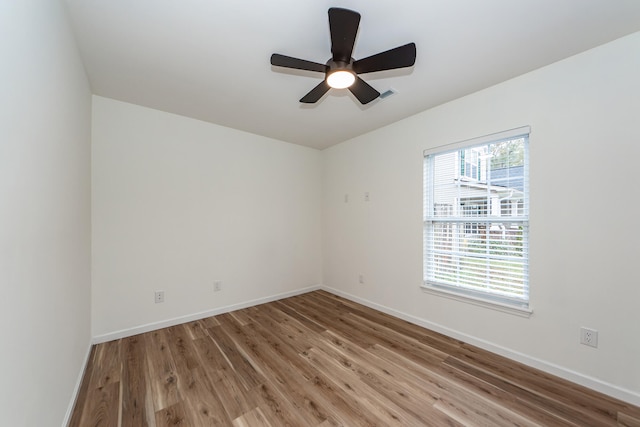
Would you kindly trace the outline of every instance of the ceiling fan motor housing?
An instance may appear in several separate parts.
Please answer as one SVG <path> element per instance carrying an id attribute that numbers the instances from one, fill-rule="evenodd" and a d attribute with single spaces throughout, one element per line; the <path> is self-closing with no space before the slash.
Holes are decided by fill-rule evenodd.
<path id="1" fill-rule="evenodd" d="M 353 71 L 353 67 L 352 65 L 353 61 L 353 57 L 349 62 L 340 61 L 336 61 L 332 59 L 329 59 L 326 64 L 329 68 L 327 71 L 327 74 L 337 70 Z"/>

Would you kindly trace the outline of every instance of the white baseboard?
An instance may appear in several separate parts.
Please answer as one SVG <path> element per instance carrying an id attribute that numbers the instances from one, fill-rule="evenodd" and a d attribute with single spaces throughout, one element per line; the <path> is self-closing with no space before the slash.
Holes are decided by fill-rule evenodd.
<path id="1" fill-rule="evenodd" d="M 443 334 L 456 339 L 508 358 L 591 389 L 640 407 L 640 394 L 635 392 L 551 363 L 509 349 L 495 344 L 423 319 L 393 309 L 330 287 L 322 286 L 321 289 L 334 294 L 417 325 Z"/>
<path id="2" fill-rule="evenodd" d="M 292 291 L 252 300 L 227 306 L 205 311 L 156 322 L 150 323 L 105 334 L 94 336 L 92 340 L 92 344 L 97 344 L 127 337 L 160 329 L 217 315 L 282 299 L 321 289 L 321 285 L 316 285 Z"/>
<path id="3" fill-rule="evenodd" d="M 74 389 L 72 393 L 71 399 L 63 420 L 62 427 L 68 426 L 73 410 L 77 400 L 79 391 L 83 381 L 84 375 L 89 359 L 91 353 L 92 345 L 93 344 L 89 343 L 80 371 L 78 375 Z"/>

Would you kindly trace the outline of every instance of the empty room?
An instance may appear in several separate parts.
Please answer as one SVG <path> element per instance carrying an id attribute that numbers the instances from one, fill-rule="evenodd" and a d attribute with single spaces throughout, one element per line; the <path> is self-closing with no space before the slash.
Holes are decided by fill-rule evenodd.
<path id="1" fill-rule="evenodd" d="M 14 427 L 83 426 L 640 426 L 640 309 L 638 190 L 640 167 L 640 2 L 634 0 L 342 1 L 82 0 L 0 0 L 0 303 L 3 379 L 0 425 Z"/>

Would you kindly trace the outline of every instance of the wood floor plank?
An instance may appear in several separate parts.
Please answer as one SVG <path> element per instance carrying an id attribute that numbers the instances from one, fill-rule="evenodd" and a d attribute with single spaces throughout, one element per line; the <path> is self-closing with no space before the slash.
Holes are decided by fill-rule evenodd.
<path id="1" fill-rule="evenodd" d="M 188 333 L 190 338 L 193 340 L 206 337 L 207 335 L 206 328 L 208 327 L 203 320 L 197 320 L 182 324 Z"/>
<path id="2" fill-rule="evenodd" d="M 121 348 L 123 360 L 122 379 L 123 390 L 122 405 L 122 427 L 149 427 L 150 423 L 148 418 L 149 414 L 153 414 L 153 408 L 147 408 L 147 404 L 152 401 L 148 398 L 147 376 L 147 371 L 146 357 L 144 351 L 145 342 L 143 337 L 137 335 L 123 339 Z"/>
<path id="3" fill-rule="evenodd" d="M 341 307 L 344 312 L 353 314 L 371 321 L 377 324 L 387 327 L 395 332 L 412 338 L 422 343 L 449 354 L 455 351 L 463 344 L 462 342 L 403 320 L 381 312 L 375 311 L 343 298 L 329 293 L 325 291 L 318 291 L 313 295 L 316 300 L 325 305 L 332 304 Z"/>
<path id="4" fill-rule="evenodd" d="M 297 320 L 304 325 L 309 329 L 316 333 L 320 333 L 326 330 L 326 328 L 320 324 L 316 323 L 313 319 L 303 315 L 288 305 L 289 300 L 280 300 L 272 303 L 273 307 L 278 309 L 292 318 Z"/>
<path id="5" fill-rule="evenodd" d="M 350 344 L 341 340 L 327 331 L 328 340 L 316 347 L 323 351 L 339 363 L 350 369 L 359 376 L 361 381 L 373 388 L 404 409 L 420 417 L 424 410 L 425 405 L 432 405 L 438 400 L 439 396 L 429 383 L 422 381 L 418 378 L 409 374 L 403 369 L 389 362 L 369 351 Z"/>
<path id="6" fill-rule="evenodd" d="M 243 327 L 238 323 L 227 322 L 221 326 L 228 333 L 236 344 L 240 348 L 253 359 L 258 370 L 266 377 L 271 378 L 270 384 L 276 388 L 289 390 L 288 397 L 298 412 L 305 420 L 307 424 L 313 425 L 323 422 L 328 415 L 317 409 L 322 406 L 317 404 L 314 397 L 308 395 L 304 384 L 307 380 L 304 375 L 300 375 L 299 371 L 293 370 L 287 362 L 288 360 L 277 353 L 267 340 L 255 333 L 254 328 Z M 283 351 L 283 347 L 276 346 L 275 347 Z"/>
<path id="7" fill-rule="evenodd" d="M 83 411 L 79 424 L 80 426 L 105 427 L 120 426 L 119 414 L 120 394 L 120 386 L 119 382 L 110 382 L 110 383 L 92 390 L 90 399 L 88 399 Z"/>
<path id="8" fill-rule="evenodd" d="M 207 329 L 209 334 L 213 339 L 222 352 L 234 371 L 241 380 L 246 390 L 252 389 L 260 384 L 257 373 L 254 367 L 247 359 L 244 353 L 239 352 L 236 345 L 222 328 L 226 325 L 233 325 L 237 323 L 237 317 L 226 314 L 218 316 L 222 326 Z"/>
<path id="9" fill-rule="evenodd" d="M 539 381 L 538 377 L 539 373 L 531 369 L 514 374 L 506 375 L 511 369 L 493 371 L 486 371 L 480 367 L 453 357 L 446 361 L 447 365 L 456 367 L 486 382 L 493 384 L 525 401 L 542 408 L 552 409 L 559 419 L 572 420 L 580 425 L 594 424 L 599 425 L 615 425 L 614 408 L 603 410 L 601 403 L 596 403 L 596 398 L 593 405 L 582 403 L 583 397 L 580 393 L 567 393 L 566 397 L 557 392 L 558 387 L 562 389 L 560 378 L 545 389 L 540 389 L 535 384 Z"/>
<path id="10" fill-rule="evenodd" d="M 337 384 L 345 394 L 353 394 L 359 396 L 358 403 L 363 412 L 372 413 L 376 419 L 385 425 L 395 425 L 402 426 L 423 424 L 425 420 L 419 420 L 414 414 L 407 411 L 403 411 L 392 401 L 388 399 L 386 393 L 380 393 L 361 380 L 359 376 L 351 369 L 353 365 L 343 363 L 318 349 L 313 348 L 303 355 L 308 359 L 310 364 L 318 367 L 321 371 L 326 372 L 334 371 L 337 374 L 333 377 Z"/>
<path id="11" fill-rule="evenodd" d="M 182 402 L 178 402 L 156 412 L 155 417 L 157 427 L 190 427 L 195 426 L 190 421 L 187 413 Z"/>
<path id="12" fill-rule="evenodd" d="M 218 320 L 215 316 L 211 316 L 203 319 L 200 319 L 199 322 L 201 322 L 203 327 L 206 329 L 212 327 L 219 326 L 220 324 Z"/>
<path id="13" fill-rule="evenodd" d="M 305 415 L 294 406 L 289 395 L 285 394 L 279 389 L 273 386 L 270 381 L 253 390 L 262 412 L 272 425 L 286 427 L 284 426 L 292 427 L 309 425 Z"/>
<path id="14" fill-rule="evenodd" d="M 512 411 L 510 407 L 502 406 L 480 394 L 475 393 L 462 385 L 453 381 L 444 378 L 440 380 L 444 386 L 440 400 L 433 406 L 439 409 L 447 408 L 444 412 L 452 416 L 452 418 L 467 424 L 480 424 L 499 427 L 524 426 L 529 427 L 543 427 L 543 425 L 525 417 L 516 412 Z"/>
<path id="15" fill-rule="evenodd" d="M 375 339 L 366 335 L 357 332 L 349 324 L 345 324 L 344 320 L 338 313 L 329 311 L 330 309 L 317 305 L 312 301 L 302 301 L 294 297 L 291 301 L 287 301 L 288 305 L 300 313 L 310 318 L 315 322 L 323 326 L 325 330 L 330 329 L 341 334 L 346 339 L 363 347 L 368 347 L 375 344 Z"/>
<path id="16" fill-rule="evenodd" d="M 592 413 L 600 416 L 604 419 L 614 419 L 618 411 L 624 409 L 625 404 L 615 399 L 545 373 L 499 356 L 494 355 L 471 345 L 465 344 L 461 348 L 459 354 L 456 358 L 476 366 L 485 371 L 502 378 L 507 378 L 512 382 L 537 394 L 547 396 L 559 402 L 586 408 Z"/>
<path id="17" fill-rule="evenodd" d="M 537 405 L 533 399 L 528 399 L 524 400 L 516 396 L 527 393 L 523 390 L 517 393 L 510 392 L 496 384 L 487 381 L 464 370 L 461 370 L 446 363 L 445 362 L 439 372 L 461 384 L 467 389 L 500 403 L 501 405 L 527 417 L 533 421 L 545 426 L 568 427 L 580 427 L 581 424 L 576 423 L 562 417 L 560 413 L 554 413 L 548 412 L 541 405 Z"/>
<path id="18" fill-rule="evenodd" d="M 93 370 L 94 370 L 94 360 L 97 347 L 94 344 L 91 348 L 86 367 L 85 367 L 81 384 L 69 422 L 68 427 L 80 427 L 81 418 L 89 397 L 89 386 Z"/>
<path id="19" fill-rule="evenodd" d="M 178 379 L 175 364 L 167 338 L 167 331 L 162 329 L 144 335 L 145 339 L 145 344 L 148 350 L 146 354 L 150 385 L 153 392 L 153 404 L 156 412 L 181 402 L 177 383 Z"/>
<path id="20" fill-rule="evenodd" d="M 304 425 L 316 425 L 320 420 L 322 424 L 328 423 L 332 425 L 375 425 L 375 419 L 358 405 L 358 399 L 336 393 L 337 384 L 310 364 L 293 349 L 262 324 L 252 324 L 247 327 L 255 331 L 254 339 L 257 343 L 263 359 L 270 361 L 268 367 L 278 367 L 278 372 L 270 373 L 269 378 L 274 378 L 278 380 L 273 386 L 280 387 L 286 386 L 285 391 L 290 389 L 296 390 L 295 397 L 292 401 L 300 414 L 306 414 L 316 419 L 307 420 Z M 288 391 L 288 396 L 292 396 L 292 392 Z M 264 353 L 270 353 L 266 358 Z M 354 420 L 358 420 L 357 424 Z"/>
<path id="21" fill-rule="evenodd" d="M 98 345 L 92 348 L 69 426 L 152 427 L 177 426 L 390 426 L 520 426 L 533 427 L 640 426 L 640 408 L 515 362 L 324 291 L 308 293 Z"/>
<path id="22" fill-rule="evenodd" d="M 230 419 L 224 406 L 204 369 L 200 366 L 182 374 L 181 389 L 181 394 L 184 398 L 184 406 L 189 414 L 194 425 L 201 426 L 220 426 L 229 425 Z"/>
<path id="23" fill-rule="evenodd" d="M 233 368 L 222 351 L 217 345 L 211 336 L 209 338 L 196 340 L 195 345 L 202 362 L 201 367 L 206 378 L 203 384 L 211 394 L 219 400 L 228 420 L 232 420 L 240 416 L 245 412 L 256 406 L 250 393 L 251 389 L 247 389 L 245 384 Z M 220 330 L 213 333 L 216 337 L 224 332 Z M 217 326 L 209 330 L 222 328 Z"/>
<path id="24" fill-rule="evenodd" d="M 225 317 L 232 317 L 234 320 L 242 325 L 246 325 L 251 322 L 251 318 L 249 316 L 249 312 L 250 312 L 255 309 L 253 307 L 243 309 L 239 310 L 228 313 L 222 316 Z"/>
<path id="25" fill-rule="evenodd" d="M 217 372 L 232 369 L 230 363 L 217 345 L 212 337 L 208 333 L 206 337 L 193 340 L 193 346 L 195 347 L 195 351 L 200 361 L 200 366 L 206 368 L 211 372 Z M 215 381 L 219 377 L 216 375 L 210 378 Z"/>
<path id="26" fill-rule="evenodd" d="M 111 383 L 116 383 L 120 381 L 122 359 L 120 357 L 120 346 L 121 342 L 118 340 L 105 343 L 97 348 L 94 363 L 95 368 L 92 378 L 92 387 L 102 387 Z"/>
<path id="27" fill-rule="evenodd" d="M 254 409 L 233 420 L 233 427 L 272 427 L 264 415 L 259 407 Z"/>
<path id="28" fill-rule="evenodd" d="M 96 426 L 117 426 L 120 421 L 121 392 L 120 380 L 121 376 L 120 341 L 111 341 L 101 346 L 97 346 L 92 354 L 91 370 L 87 393 L 93 397 L 85 400 L 84 407 L 78 422 L 79 426 L 91 425 Z"/>
<path id="29" fill-rule="evenodd" d="M 200 361 L 197 356 L 192 340 L 189 334 L 188 329 L 185 325 L 176 325 L 165 329 L 167 342 L 168 345 L 171 349 L 171 354 L 177 370 L 185 372 L 200 366 Z"/>
<path id="30" fill-rule="evenodd" d="M 257 310 L 252 312 L 250 316 L 253 324 L 259 324 L 271 331 L 273 335 L 278 337 L 298 352 L 307 351 L 310 345 L 307 339 L 307 337 L 314 332 L 296 319 L 281 311 L 276 309 L 270 304 L 264 304 L 257 307 Z"/>
<path id="31" fill-rule="evenodd" d="M 194 425 L 211 426 L 227 425 L 230 420 L 218 395 L 212 386 L 211 382 L 201 364 L 203 360 L 198 357 L 197 348 L 191 337 L 192 325 L 175 325 L 166 329 L 168 343 L 171 347 L 176 370 L 177 382 L 180 397 L 183 401 L 183 407 Z M 195 334 L 192 336 L 207 336 L 205 330 L 200 334 Z"/>
<path id="32" fill-rule="evenodd" d="M 226 370 L 221 372 L 217 380 L 205 384 L 213 394 L 217 396 L 221 403 L 226 415 L 230 419 L 234 419 L 256 406 L 252 399 L 251 390 L 247 390 L 235 376 L 232 370 Z"/>
<path id="33" fill-rule="evenodd" d="M 622 412 L 618 414 L 617 422 L 618 421 L 619 426 L 630 427 L 640 427 L 640 417 L 635 417 L 626 413 Z"/>
<path id="34" fill-rule="evenodd" d="M 375 338 L 377 344 L 392 348 L 396 351 L 400 351 L 407 355 L 410 355 L 410 358 L 426 365 L 437 366 L 450 356 L 445 352 L 414 339 L 398 333 L 391 329 L 356 315 L 347 315 L 343 317 L 345 323 L 363 334 L 366 334 Z"/>
<path id="35" fill-rule="evenodd" d="M 471 383 L 486 385 L 483 390 L 487 391 L 492 386 L 514 398 L 515 402 L 510 403 L 509 407 L 521 407 L 523 412 L 530 412 L 532 419 L 537 419 L 549 425 L 562 425 L 581 426 L 587 423 L 595 423 L 599 417 L 589 411 L 585 412 L 576 407 L 559 402 L 547 395 L 542 395 L 519 385 L 511 379 L 492 375 L 475 366 L 471 366 L 452 357 L 443 364 L 443 370 L 453 377 L 462 378 L 466 375 L 466 381 L 470 388 L 475 386 Z M 612 421 L 606 419 L 600 419 L 600 425 L 606 425 Z"/>

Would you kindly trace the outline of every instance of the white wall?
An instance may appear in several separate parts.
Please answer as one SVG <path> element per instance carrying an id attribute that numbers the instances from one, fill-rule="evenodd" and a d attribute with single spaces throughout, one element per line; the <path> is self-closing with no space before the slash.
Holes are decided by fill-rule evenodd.
<path id="1" fill-rule="evenodd" d="M 89 348 L 90 338 L 90 131 L 91 97 L 88 83 L 61 5 L 58 1 L 41 0 L 0 1 L 0 290 L 0 336 L 1 342 L 0 361 L 3 371 L 0 393 L 1 424 L 8 426 L 60 426 L 63 422 Z"/>
<path id="2" fill-rule="evenodd" d="M 640 139 L 637 134 L 640 104 L 640 32 L 480 92 L 433 109 L 324 151 L 324 284 L 340 292 L 507 355 L 640 404 L 640 342 L 638 335 L 640 320 L 640 282 L 637 263 L 640 232 L 636 186 L 640 171 Z M 419 287 L 422 281 L 422 150 L 525 125 L 531 125 L 531 206 L 530 273 L 532 317 L 528 319 L 424 293 Z M 599 329 L 599 348 L 593 349 L 579 344 L 579 326 Z M 370 191 L 370 202 L 363 202 L 363 192 Z M 364 274 L 365 284 L 358 284 L 358 274 Z M 351 195 L 350 203 L 344 203 L 344 194 Z"/>
<path id="3" fill-rule="evenodd" d="M 316 150 L 281 142 L 199 121 L 105 98 L 93 96 L 92 169 L 93 246 L 92 295 L 93 334 L 101 340 L 137 331 L 149 324 L 158 325 L 169 320 L 288 293 L 321 283 L 321 153 Z M 154 290 L 165 290 L 165 303 L 154 304 Z M 222 291 L 213 292 L 214 280 L 222 280 Z"/>

